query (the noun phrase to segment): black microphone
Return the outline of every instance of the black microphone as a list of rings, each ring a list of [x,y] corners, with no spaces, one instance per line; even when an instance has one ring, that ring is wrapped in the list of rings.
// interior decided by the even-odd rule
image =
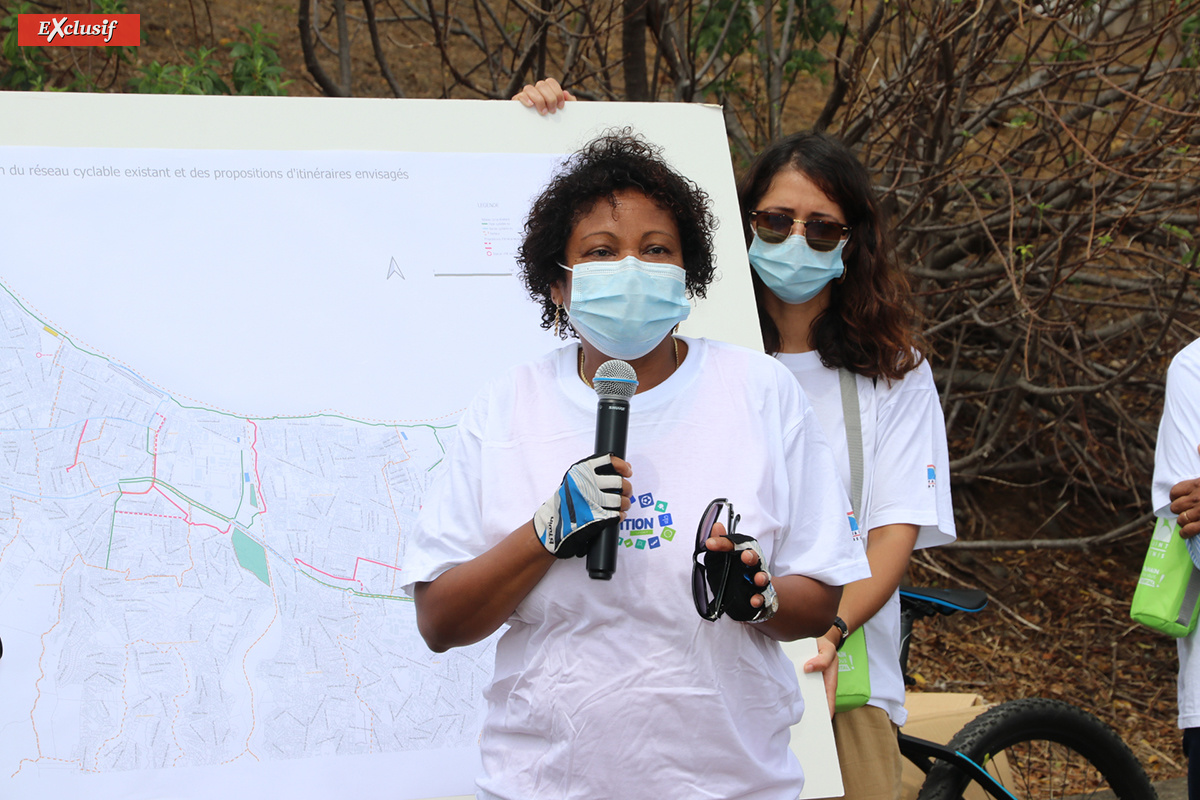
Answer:
[[[627,362],[610,359],[599,366],[591,383],[599,398],[594,453],[609,453],[625,459],[629,408],[629,399],[635,393],[637,385],[636,371]],[[588,575],[593,579],[610,580],[615,570],[620,519],[613,519],[605,524],[591,542],[587,555]]]

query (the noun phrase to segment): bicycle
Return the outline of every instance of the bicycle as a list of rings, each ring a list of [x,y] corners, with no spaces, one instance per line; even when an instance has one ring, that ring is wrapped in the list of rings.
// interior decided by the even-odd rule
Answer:
[[[1091,714],[1066,702],[1044,698],[1026,698],[998,704],[966,724],[945,746],[899,732],[900,753],[926,775],[917,800],[953,800],[988,795],[997,800],[1040,800],[1047,798],[1115,797],[1119,800],[1156,800],[1156,791],[1131,750],[1110,727]],[[902,613],[901,668],[908,686],[907,661],[914,620],[961,611],[975,614],[987,606],[987,594],[976,590],[952,590],[903,587],[900,592]]]

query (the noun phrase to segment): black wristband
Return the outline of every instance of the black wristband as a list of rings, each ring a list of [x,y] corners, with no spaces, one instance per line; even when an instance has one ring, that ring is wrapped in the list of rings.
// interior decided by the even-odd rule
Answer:
[[[848,637],[849,633],[847,624],[839,616],[835,616],[832,625],[840,631],[840,639],[835,648],[839,652]]]

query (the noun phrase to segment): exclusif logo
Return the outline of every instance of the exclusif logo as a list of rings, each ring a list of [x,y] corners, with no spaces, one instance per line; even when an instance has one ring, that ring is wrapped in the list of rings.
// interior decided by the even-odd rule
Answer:
[[[52,46],[138,46],[140,42],[140,14],[18,14],[18,45],[22,47]]]

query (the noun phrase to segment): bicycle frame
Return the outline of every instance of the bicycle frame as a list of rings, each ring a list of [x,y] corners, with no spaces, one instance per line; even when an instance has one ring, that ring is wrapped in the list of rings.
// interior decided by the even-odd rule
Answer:
[[[949,762],[965,774],[991,796],[997,800],[1019,800],[1000,784],[980,765],[966,756],[944,745],[898,732],[899,747],[902,755],[927,775],[934,759]]]
[[[911,682],[906,672],[912,626],[915,620],[939,614],[948,614],[960,611],[975,613],[987,606],[986,594],[977,591],[961,592],[949,592],[941,590],[902,588],[900,592],[902,609],[900,662],[906,686]],[[934,760],[941,760],[952,764],[997,800],[1018,800],[980,765],[965,755],[946,746],[899,732],[898,738],[901,754],[928,776]]]

